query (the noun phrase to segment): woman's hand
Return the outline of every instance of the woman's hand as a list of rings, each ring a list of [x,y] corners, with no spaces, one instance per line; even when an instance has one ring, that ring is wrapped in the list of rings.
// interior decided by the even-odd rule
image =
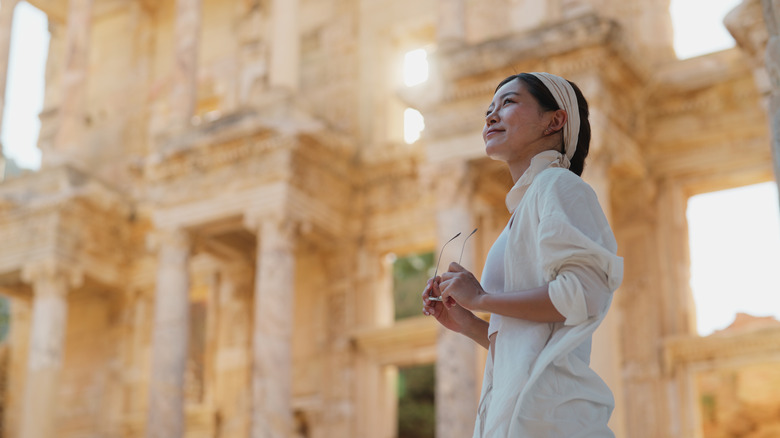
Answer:
[[[442,301],[447,309],[451,310],[458,306],[474,311],[481,310],[480,302],[482,298],[486,293],[479,282],[473,274],[457,263],[453,262],[446,273],[442,274],[439,287],[441,291]]]
[[[476,317],[473,313],[460,306],[445,306],[444,302],[430,300],[429,297],[440,297],[442,292],[440,288],[442,277],[438,276],[428,280],[427,285],[422,294],[424,307],[422,312],[426,315],[433,315],[441,325],[448,329],[458,333],[464,333],[469,323],[473,323]]]

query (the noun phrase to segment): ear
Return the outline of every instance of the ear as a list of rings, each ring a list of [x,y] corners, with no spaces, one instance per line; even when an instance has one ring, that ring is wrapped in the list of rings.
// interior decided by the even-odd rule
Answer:
[[[549,128],[554,132],[560,131],[566,123],[567,119],[567,115],[566,111],[562,109],[554,110],[550,123]]]

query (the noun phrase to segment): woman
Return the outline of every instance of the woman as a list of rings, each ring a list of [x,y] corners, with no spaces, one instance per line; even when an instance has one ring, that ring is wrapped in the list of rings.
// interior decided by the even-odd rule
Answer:
[[[622,280],[622,259],[616,255],[617,244],[593,190],[581,178],[591,138],[587,103],[575,84],[549,73],[527,73],[510,76],[499,84],[486,114],[483,136],[488,157],[506,162],[515,183],[505,199],[512,217],[488,253],[481,284],[473,274],[454,262],[445,274],[429,280],[423,294],[424,314],[433,316],[446,328],[464,334],[489,350],[474,435],[481,438],[514,437],[614,437],[607,424],[615,402],[608,387],[589,366],[592,334],[605,315],[614,292]],[[475,316],[475,311],[492,313],[489,323]]]

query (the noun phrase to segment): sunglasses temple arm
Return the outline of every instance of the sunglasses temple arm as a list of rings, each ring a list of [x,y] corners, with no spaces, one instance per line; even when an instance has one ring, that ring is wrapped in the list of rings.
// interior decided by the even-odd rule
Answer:
[[[471,236],[475,234],[478,229],[476,227],[466,238],[463,243],[459,259],[458,260],[458,264],[461,264],[463,254],[465,249],[466,243]]]
[[[435,271],[433,278],[437,278],[436,277],[438,273],[438,267],[445,247],[453,240],[461,235],[461,233],[459,232],[444,244],[441,249],[438,258]]]

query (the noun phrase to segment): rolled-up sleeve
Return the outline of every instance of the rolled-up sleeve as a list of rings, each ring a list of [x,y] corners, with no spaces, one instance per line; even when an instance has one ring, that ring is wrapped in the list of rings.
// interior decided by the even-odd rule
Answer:
[[[565,325],[576,325],[600,314],[606,311],[610,300],[611,292],[608,287],[605,274],[596,268],[583,264],[571,263],[562,266],[555,277],[549,284],[549,296],[555,307],[559,312],[566,317]]]
[[[622,280],[622,258],[615,254],[616,244],[605,219],[590,216],[593,209],[585,209],[578,212],[565,207],[560,210],[541,219],[539,225],[537,238],[541,267],[548,285],[548,292],[553,305],[566,318],[565,325],[577,325],[606,311],[613,291],[617,288]]]

